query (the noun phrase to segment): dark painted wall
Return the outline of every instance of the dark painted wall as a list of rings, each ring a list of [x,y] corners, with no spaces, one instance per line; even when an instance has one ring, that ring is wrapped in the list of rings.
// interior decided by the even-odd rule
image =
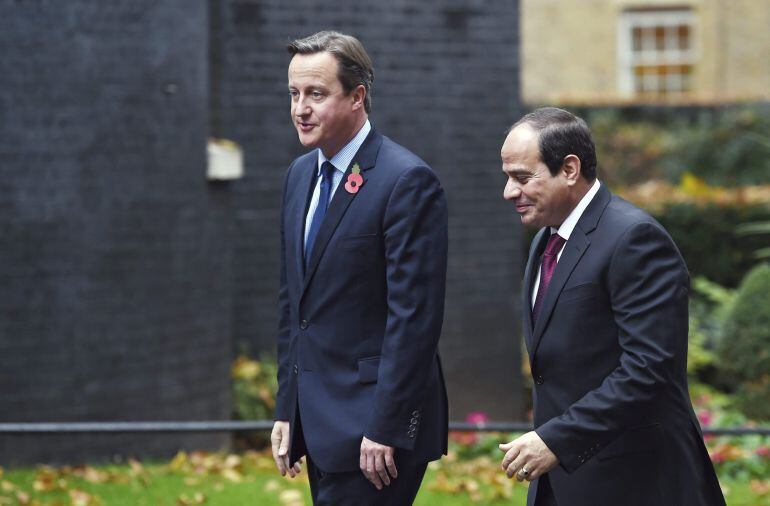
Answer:
[[[501,2],[444,0],[417,2],[402,0],[387,2],[342,0],[338,2],[229,0],[212,4],[212,54],[214,58],[212,115],[217,135],[236,140],[245,150],[247,176],[234,188],[236,239],[234,245],[235,290],[233,327],[235,343],[259,350],[275,348],[279,204],[285,168],[303,150],[290,123],[286,70],[290,58],[284,47],[290,39],[325,29],[336,29],[360,37],[375,65],[372,121],[381,132],[416,152],[435,168],[445,186],[450,204],[450,254],[445,326],[441,347],[450,390],[451,416],[462,420],[469,411],[482,410],[501,420],[520,416],[520,321],[517,315],[521,256],[521,232],[511,208],[503,202],[499,152],[506,128],[515,120],[518,110],[518,6],[515,0]]]
[[[211,188],[205,178],[208,120],[207,3],[203,0],[62,1],[4,1],[0,1],[0,272],[0,422],[227,419],[230,413],[228,368],[231,355],[230,197],[226,188]],[[123,454],[167,454],[181,447],[217,447],[228,442],[223,436],[140,436],[35,437],[0,436],[0,463],[67,460]]]
[[[415,151],[432,165],[445,184],[450,204],[450,255],[445,330],[441,345],[450,391],[452,418],[461,419],[471,410],[485,411],[498,420],[521,415],[518,297],[522,246],[518,220],[502,199],[499,151],[505,129],[518,114],[518,9],[516,1],[352,2],[237,0],[92,1],[0,0],[0,351],[0,422],[227,419],[230,413],[228,366],[235,347],[272,351],[276,320],[279,203],[285,167],[302,151],[290,122],[286,84],[287,40],[331,27],[359,36],[375,60],[374,122],[379,130]],[[165,455],[179,448],[214,448],[228,443],[226,436],[162,435],[140,436],[0,436],[0,464],[45,461],[73,461],[117,455]],[[205,180],[205,142],[209,134],[236,140],[245,149],[246,177],[238,182],[211,184]]]

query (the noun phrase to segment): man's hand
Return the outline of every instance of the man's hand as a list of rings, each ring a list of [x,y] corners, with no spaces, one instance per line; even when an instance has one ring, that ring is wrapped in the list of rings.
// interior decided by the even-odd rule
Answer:
[[[299,474],[301,470],[301,459],[292,466],[290,466],[289,457],[290,433],[290,423],[287,421],[275,421],[271,436],[272,453],[277,467],[282,476],[286,476],[287,472],[292,479]]]
[[[368,480],[373,483],[378,490],[382,489],[383,485],[390,485],[392,476],[393,479],[397,478],[397,471],[394,459],[394,449],[393,447],[380,444],[363,437],[360,450],[360,469]]]
[[[510,479],[515,475],[519,482],[526,480],[531,481],[550,471],[558,464],[558,458],[546,445],[536,432],[531,431],[508,443],[499,445],[500,450],[506,452],[502,462],[502,468]]]

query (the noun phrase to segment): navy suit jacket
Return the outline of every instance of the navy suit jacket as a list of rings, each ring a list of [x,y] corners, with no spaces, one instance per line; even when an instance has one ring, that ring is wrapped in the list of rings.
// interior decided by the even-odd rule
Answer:
[[[291,462],[308,452],[318,467],[325,472],[358,471],[361,437],[397,448],[396,463],[406,458],[422,463],[440,458],[447,446],[447,397],[437,349],[443,318],[447,249],[447,207],[443,189],[429,165],[410,152],[372,129],[352,161],[360,166],[364,182],[356,194],[344,189],[350,166],[332,198],[305,269],[303,257],[304,223],[317,169],[317,150],[297,158],[288,169],[284,189],[281,225],[281,277],[279,297],[280,319],[278,337],[279,386],[275,418],[291,422]]]
[[[689,275],[681,255],[667,232],[648,214],[610,193],[603,184],[577,223],[561,254],[534,328],[531,315],[531,294],[539,263],[549,233],[543,228],[533,240],[525,273],[523,299],[524,331],[534,383],[533,406],[535,430],[561,463],[548,474],[557,503],[572,506],[659,506],[708,506],[725,504],[689,398],[686,373]],[[533,505],[538,486],[531,486],[527,505]]]

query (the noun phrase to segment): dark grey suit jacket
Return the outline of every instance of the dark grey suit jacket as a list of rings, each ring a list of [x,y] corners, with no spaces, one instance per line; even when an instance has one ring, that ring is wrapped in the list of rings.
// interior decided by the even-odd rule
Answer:
[[[547,228],[540,231],[533,241],[526,270],[523,297],[524,332],[534,383],[534,421],[537,432],[561,463],[548,474],[558,505],[577,506],[708,506],[725,504],[712,464],[703,443],[701,430],[689,399],[686,372],[688,333],[688,303],[689,275],[681,255],[667,232],[651,216],[611,193],[602,185],[578,222],[564,248],[534,328],[531,317],[531,293],[541,255],[547,240]],[[538,485],[531,486],[527,505],[533,506]]]

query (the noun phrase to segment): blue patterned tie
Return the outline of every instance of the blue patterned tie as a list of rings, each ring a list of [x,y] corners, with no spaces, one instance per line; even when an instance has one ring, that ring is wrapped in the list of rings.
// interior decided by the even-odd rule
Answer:
[[[314,212],[305,244],[305,265],[307,266],[310,260],[313,245],[326,213],[331,192],[333,175],[336,169],[329,161],[325,161],[321,167],[321,177],[319,200],[316,208]]]

